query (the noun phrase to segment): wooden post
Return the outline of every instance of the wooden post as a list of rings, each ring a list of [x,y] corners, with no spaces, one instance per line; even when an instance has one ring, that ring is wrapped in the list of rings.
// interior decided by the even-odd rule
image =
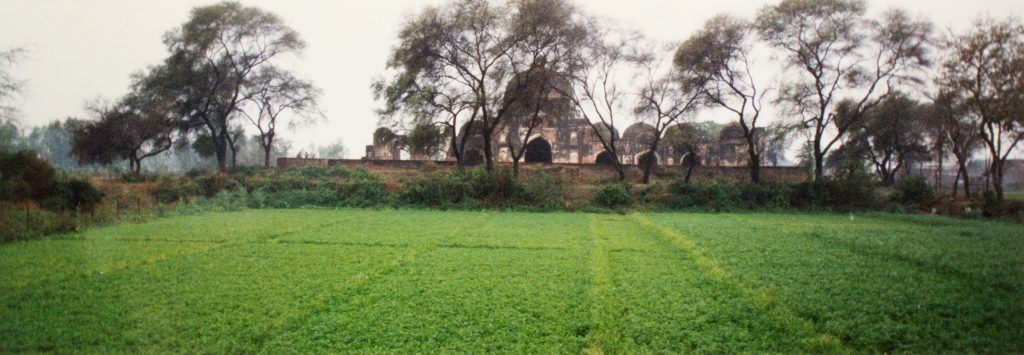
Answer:
[[[115,218],[119,219],[120,215],[120,206],[119,197],[115,197],[115,212],[116,210]]]
[[[31,224],[31,221],[29,204],[27,201],[25,204],[26,224],[26,229],[29,229]]]

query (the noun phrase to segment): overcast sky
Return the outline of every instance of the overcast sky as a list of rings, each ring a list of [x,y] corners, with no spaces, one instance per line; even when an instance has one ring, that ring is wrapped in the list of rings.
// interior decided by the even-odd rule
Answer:
[[[36,126],[67,117],[85,117],[84,102],[96,98],[116,99],[126,92],[130,74],[161,61],[167,54],[161,40],[163,33],[185,22],[192,7],[214,3],[209,1],[74,0],[0,0],[0,48],[22,47],[28,50],[27,57],[12,70],[14,77],[26,80],[25,93],[16,99],[22,126]],[[300,76],[310,79],[325,91],[322,104],[330,121],[312,128],[283,132],[298,150],[313,144],[325,145],[340,138],[348,149],[348,158],[361,158],[378,120],[373,110],[380,105],[373,100],[369,87],[372,79],[385,71],[385,61],[403,19],[428,4],[441,1],[357,0],[255,0],[242,2],[278,14],[302,35],[308,46],[302,57],[289,63]],[[721,12],[750,17],[764,4],[776,1],[745,0],[577,0],[579,4],[591,13],[617,20],[639,29],[659,41],[682,41],[709,17]],[[941,30],[966,28],[980,13],[1001,17],[1024,15],[1024,0],[912,0],[892,1],[870,0],[868,11],[874,15],[895,5],[932,19]]]

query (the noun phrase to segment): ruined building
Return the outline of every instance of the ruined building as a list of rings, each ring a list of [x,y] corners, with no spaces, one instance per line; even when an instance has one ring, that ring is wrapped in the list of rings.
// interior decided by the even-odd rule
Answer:
[[[491,141],[496,162],[513,162],[514,153],[521,156],[521,162],[534,163],[591,164],[613,164],[612,156],[604,147],[595,130],[580,113],[567,95],[574,95],[571,84],[560,76],[541,71],[524,77],[525,83],[512,79],[506,92],[512,91],[513,85],[525,85],[525,98],[511,103],[509,119],[496,129]],[[617,149],[624,165],[641,165],[652,159],[659,165],[680,165],[692,158],[697,165],[738,166],[746,165],[746,145],[739,125],[727,125],[719,134],[698,144],[695,155],[668,142],[663,142],[655,152],[650,152],[650,145],[658,131],[650,124],[640,122],[629,126],[621,133],[617,131],[611,132],[601,125],[597,125],[602,137],[614,133]],[[484,141],[481,134],[468,123],[464,123],[458,133],[458,142],[468,134],[463,152],[466,165],[475,165],[484,162]],[[402,160],[402,148],[394,143],[401,140],[383,140],[387,143],[366,146],[366,160]],[[687,123],[682,123],[667,130],[696,129]],[[455,160],[454,151],[445,148],[447,160]],[[525,152],[520,151],[525,141]],[[444,143],[449,145],[450,139],[446,138]]]

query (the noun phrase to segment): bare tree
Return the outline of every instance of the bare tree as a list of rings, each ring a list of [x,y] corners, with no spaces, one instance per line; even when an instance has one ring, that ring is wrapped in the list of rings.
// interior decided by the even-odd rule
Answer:
[[[1024,26],[1017,18],[1000,21],[985,18],[977,21],[972,29],[963,34],[951,36],[946,43],[949,53],[942,66],[942,72],[938,81],[944,92],[954,95],[956,100],[962,102],[966,118],[972,120],[981,142],[989,154],[991,161],[989,174],[998,201],[1004,201],[1003,181],[1005,162],[1024,137],[1024,62]]]
[[[863,0],[782,0],[778,5],[768,6],[760,10],[756,23],[758,31],[765,41],[780,52],[785,65],[801,75],[782,86],[778,101],[785,104],[789,114],[800,117],[812,136],[811,152],[814,162],[814,178],[821,179],[824,175],[824,159],[831,149],[841,142],[850,127],[858,121],[866,110],[876,105],[898,85],[916,81],[921,69],[931,65],[929,58],[929,40],[932,30],[931,22],[921,19],[913,19],[902,10],[891,10],[885,13],[880,21],[865,20],[865,4]],[[850,96],[855,104],[846,122],[835,121],[835,105],[844,96]]]
[[[621,87],[622,83],[638,75],[637,56],[637,44],[643,39],[639,33],[606,26],[598,19],[592,19],[588,22],[587,29],[591,36],[573,55],[570,66],[561,74],[570,82],[571,91],[562,93],[578,110],[593,130],[595,136],[612,158],[612,164],[620,181],[627,180],[619,149],[616,121],[621,122],[622,111],[630,109],[626,106],[629,95],[628,89]]]
[[[764,105],[764,99],[771,90],[759,86],[752,73],[753,65],[751,55],[754,44],[753,27],[747,21],[726,15],[719,15],[706,22],[703,28],[680,46],[674,59],[675,65],[680,72],[682,84],[701,94],[704,101],[711,106],[722,108],[734,114],[737,119],[747,146],[748,160],[751,181],[756,183],[761,181],[761,135],[765,129],[758,127]]]
[[[24,56],[26,50],[19,48],[12,48],[14,49],[0,50],[0,120],[13,118],[15,114],[15,107],[7,102],[11,97],[20,92],[23,84],[23,82],[12,77],[8,68],[12,66]]]
[[[700,106],[704,97],[704,92],[693,86],[680,83],[681,74],[676,67],[664,59],[671,55],[660,53],[650,52],[639,57],[638,61],[643,68],[643,86],[637,94],[638,100],[634,111],[642,117],[646,117],[653,122],[655,133],[650,143],[649,150],[652,155],[641,163],[643,171],[642,184],[648,184],[653,167],[658,163],[652,154],[659,149],[659,144],[667,129],[681,121],[685,115],[693,114]]]
[[[264,153],[264,167],[271,167],[271,155],[277,132],[277,124],[282,113],[290,112],[299,120],[292,120],[288,122],[289,127],[312,123],[318,120],[327,119],[317,104],[322,92],[311,83],[297,78],[291,73],[273,66],[265,66],[260,68],[245,87],[243,94],[243,102],[239,110],[259,132],[259,144]]]

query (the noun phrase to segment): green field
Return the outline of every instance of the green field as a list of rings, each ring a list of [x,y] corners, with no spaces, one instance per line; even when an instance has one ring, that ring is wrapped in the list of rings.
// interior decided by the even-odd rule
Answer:
[[[167,218],[140,225],[118,225],[55,238],[0,245],[0,352],[424,352],[510,352],[577,353],[596,350],[613,353],[660,352],[939,351],[1024,352],[1024,227],[1006,223],[895,215],[706,214],[593,214],[355,210],[261,210]]]

